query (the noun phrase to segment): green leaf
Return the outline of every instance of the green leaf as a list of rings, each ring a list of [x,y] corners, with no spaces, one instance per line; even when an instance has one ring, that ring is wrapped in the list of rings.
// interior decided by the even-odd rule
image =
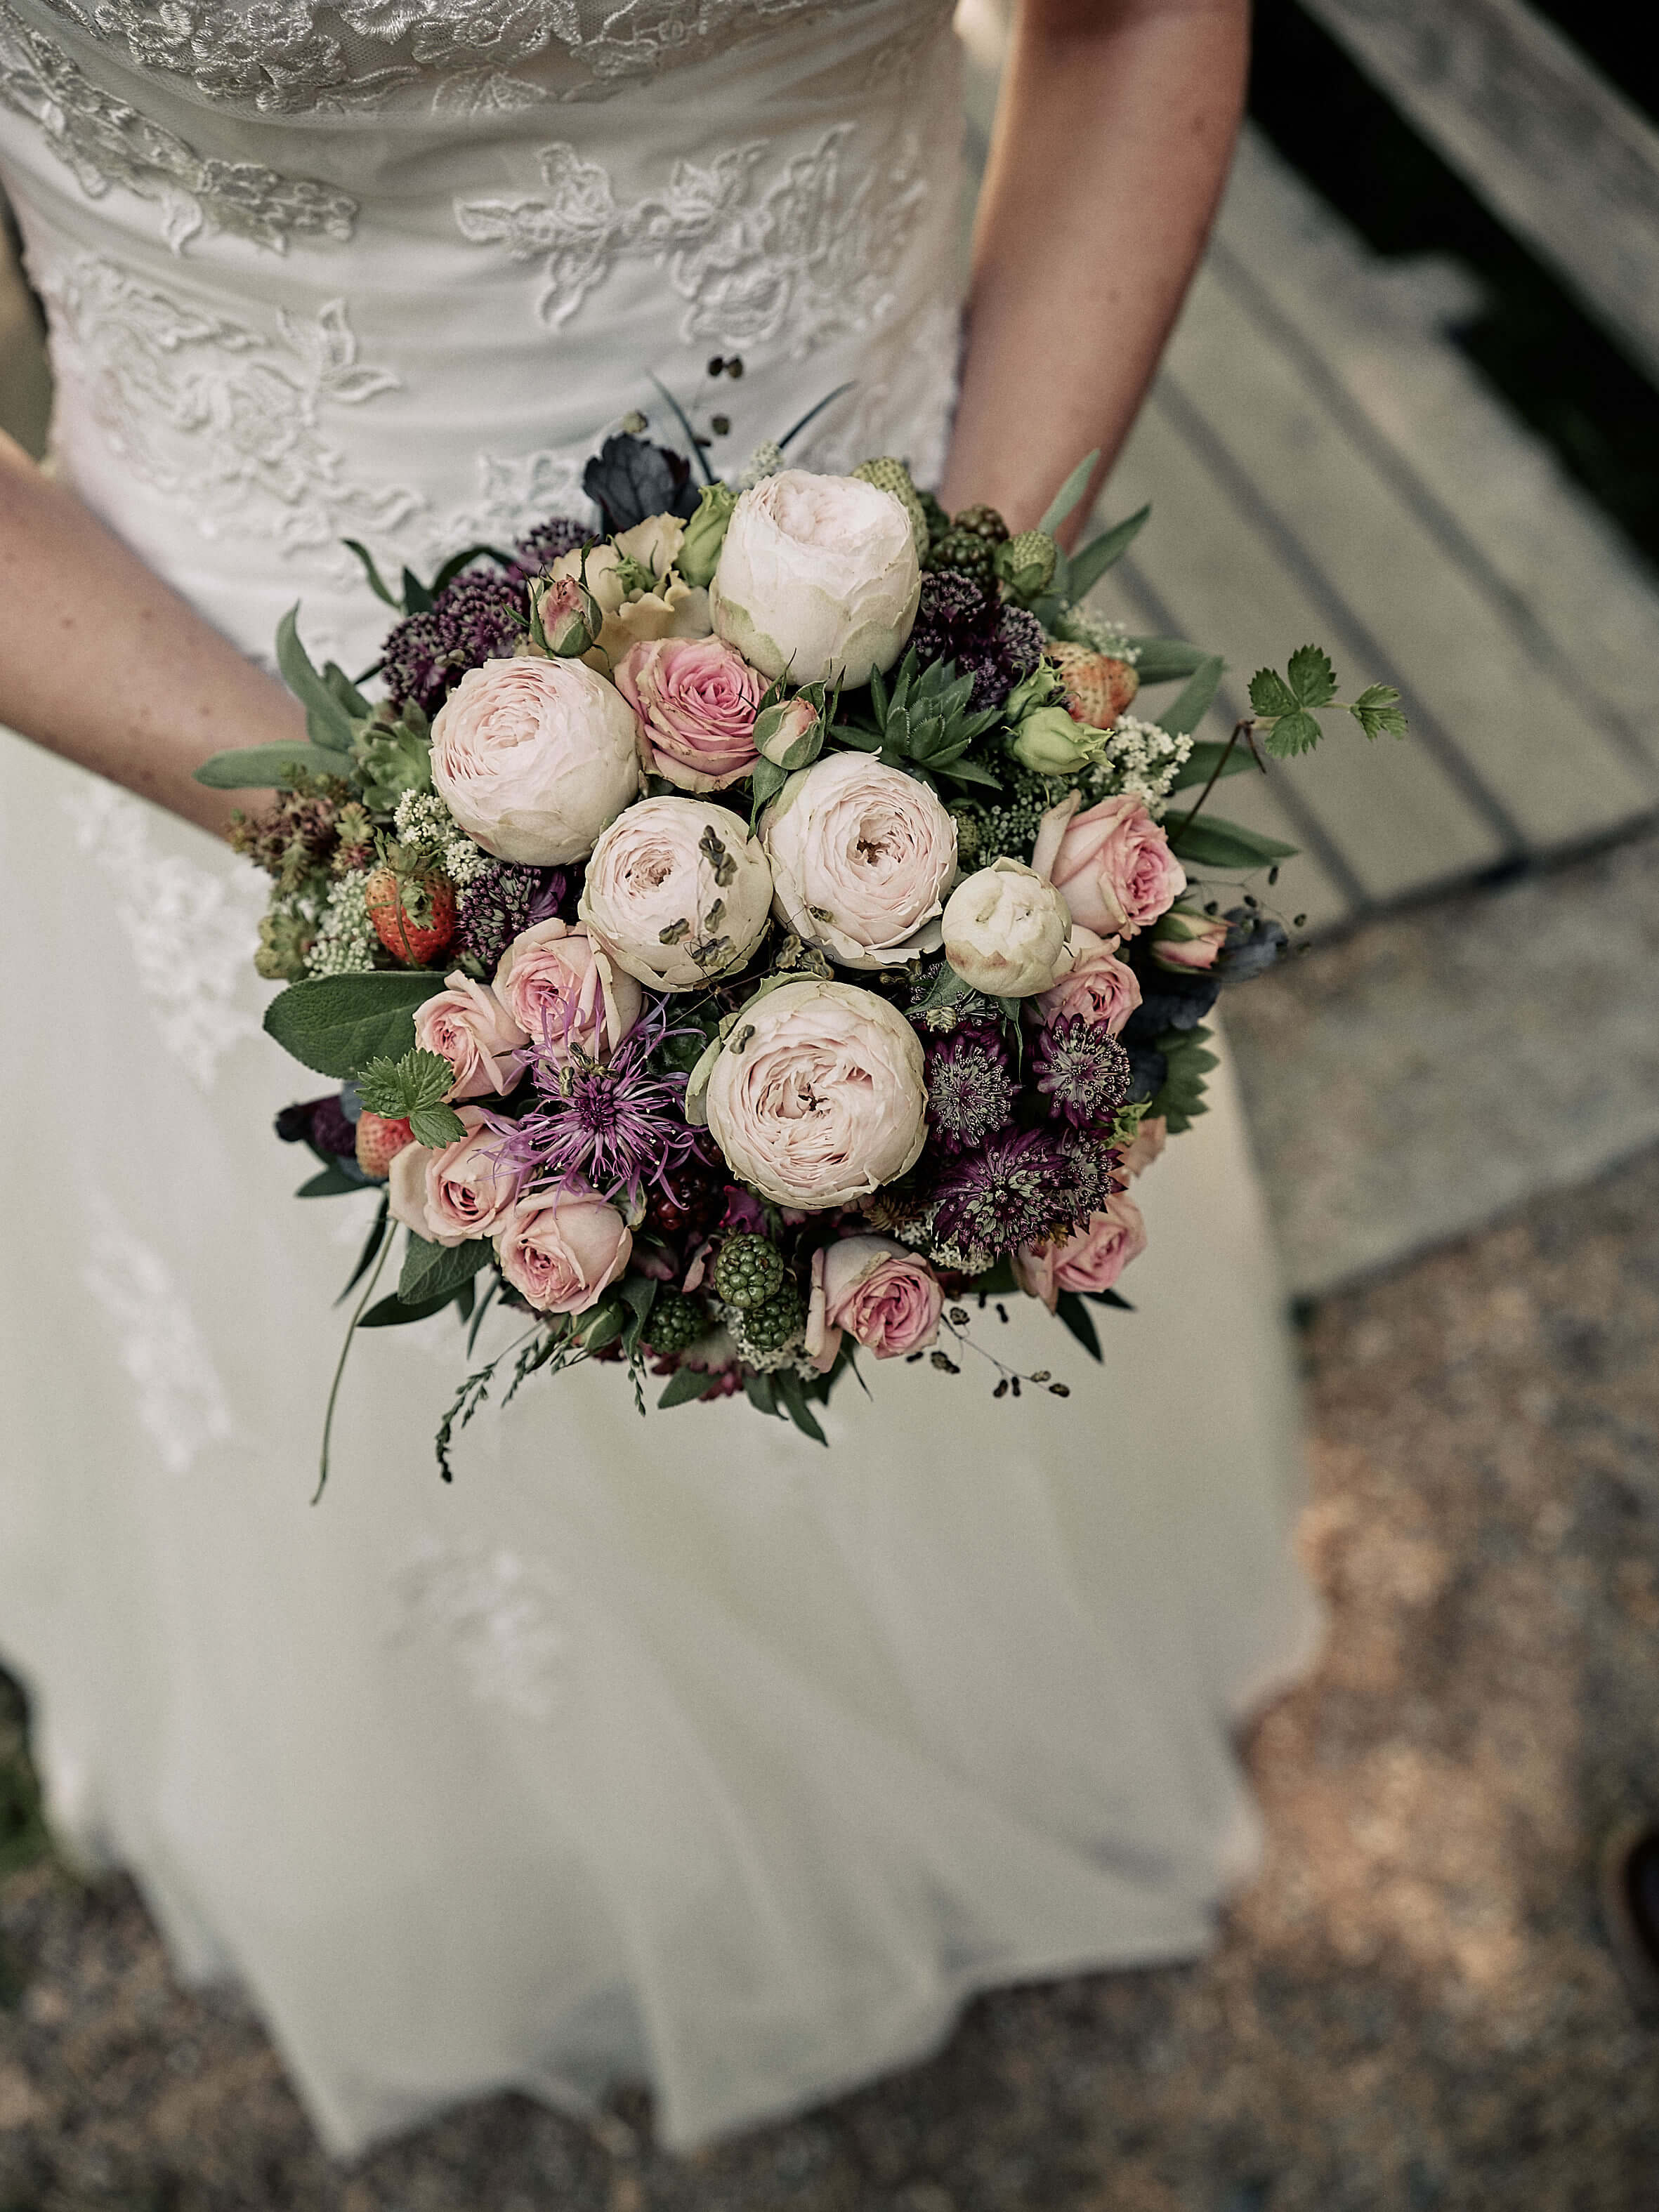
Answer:
[[[1256,714],[1265,718],[1273,718],[1296,711],[1298,702],[1284,678],[1271,668],[1262,668],[1251,678],[1249,687],[1251,705]]]
[[[1127,1312],[1133,1312],[1137,1309],[1114,1289],[1109,1288],[1103,1291],[1081,1294],[1092,1302]]]
[[[465,1126],[454,1109],[447,1104],[439,1104],[413,1109],[404,1118],[409,1120],[412,1138],[422,1146],[437,1150],[459,1141],[466,1133]]]
[[[1210,655],[1202,660],[1175,701],[1159,714],[1158,725],[1173,735],[1188,735],[1196,728],[1215,698],[1225,665],[1220,655]]]
[[[710,1386],[714,1378],[703,1370],[681,1368],[672,1376],[657,1401],[659,1409],[665,1409],[699,1399]]]
[[[1085,493],[1100,456],[1097,447],[1084,458],[1066,477],[1037,525],[1040,532],[1054,537]]]
[[[1074,1291],[1062,1291],[1059,1293],[1056,1309],[1057,1316],[1097,1363],[1103,1359],[1098,1337],[1092,1317],[1080,1297]]]
[[[362,567],[369,586],[381,600],[401,614],[405,611],[402,602],[386,584],[370,552],[360,541],[348,538],[342,542],[356,557]]]
[[[367,1273],[379,1254],[382,1240],[391,1231],[388,1197],[383,1194],[370,1233],[354,1272],[335,1303],[336,1306],[343,1302]]]
[[[1166,1058],[1165,1084],[1149,1107],[1149,1115],[1165,1117],[1170,1135],[1182,1133],[1197,1116],[1206,1110],[1205,1076],[1218,1064],[1218,1056],[1206,1049],[1212,1032],[1200,1024],[1188,1031],[1166,1030],[1156,1039],[1156,1048]]]
[[[950,763],[939,765],[933,772],[960,783],[987,786],[1000,791],[1002,787],[1001,780],[981,764],[966,758],[962,758]]]
[[[349,751],[353,737],[350,718],[313,665],[299,637],[297,627],[298,603],[283,616],[276,631],[276,656],[279,671],[289,689],[306,708],[308,732],[313,744],[341,752]]]
[[[271,1002],[264,1017],[264,1030],[304,1066],[341,1080],[350,1077],[377,1055],[398,1055],[414,1047],[413,1011],[444,987],[442,976],[435,972],[401,970],[311,979],[289,986]]]
[[[611,1343],[622,1335],[629,1322],[629,1310],[619,1298],[607,1297],[590,1312],[579,1318],[573,1330],[572,1341],[582,1350],[592,1352]]]
[[[1305,708],[1317,708],[1328,704],[1336,697],[1337,683],[1334,667],[1322,648],[1309,644],[1293,653],[1288,664],[1289,684],[1298,705]]]
[[[1293,856],[1297,848],[1206,813],[1194,821],[1182,823],[1169,834],[1171,849],[1184,861],[1190,860],[1198,866],[1246,872]]]
[[[366,1313],[356,1326],[359,1328],[383,1328],[408,1325],[422,1321],[443,1310],[456,1300],[463,1285],[459,1285],[416,1304],[407,1303],[396,1292],[380,1300]]]
[[[1093,540],[1087,547],[1071,556],[1065,595],[1073,602],[1084,599],[1097,580],[1122,556],[1152,514],[1149,503]]]
[[[1177,771],[1170,790],[1206,785],[1219,766],[1219,781],[1246,771],[1255,765],[1251,753],[1243,742],[1230,748],[1223,742],[1196,741],[1188,759]]]
[[[492,1248],[485,1238],[471,1238],[454,1247],[441,1246],[410,1232],[396,1295],[406,1304],[414,1305],[442,1295],[446,1298],[455,1294],[471,1279],[491,1255]]]
[[[194,780],[207,787],[223,790],[291,787],[299,772],[348,776],[350,764],[337,750],[298,740],[289,744],[276,744],[233,749],[216,753],[194,771]]]
[[[752,1405],[762,1413],[772,1417],[779,1416],[773,1376],[750,1372],[744,1375],[743,1383],[745,1395]]]
[[[300,1187],[295,1194],[301,1198],[319,1198],[359,1191],[365,1188],[365,1183],[348,1175],[342,1167],[326,1167]]]
[[[409,614],[428,611],[434,604],[434,594],[406,565],[402,573],[404,605]]]
[[[349,716],[359,719],[370,715],[373,711],[370,704],[340,666],[331,659],[325,663],[322,673],[325,684]]]
[[[369,1110],[391,1118],[407,1118],[417,1112],[441,1105],[454,1084],[454,1071],[441,1055],[416,1047],[396,1060],[381,1054],[368,1063],[356,1079],[360,1097]],[[447,1143],[461,1133],[459,1124],[453,1134],[441,1139]]]
[[[1298,711],[1283,715],[1259,732],[1261,741],[1269,754],[1277,758],[1291,758],[1312,750],[1319,742],[1322,732],[1312,713]]]
[[[440,592],[474,560],[486,556],[493,559],[505,570],[514,565],[511,556],[488,544],[476,544],[452,556],[442,564],[434,575],[429,588],[434,595]]]
[[[781,1370],[772,1376],[776,1394],[794,1425],[811,1439],[827,1446],[827,1437],[809,1408],[800,1377],[789,1370]]]
[[[1142,686],[1182,679],[1192,675],[1209,656],[1203,649],[1182,640],[1158,636],[1127,635],[1124,642],[1136,651],[1135,668]]]
[[[653,1305],[659,1287],[656,1279],[639,1274],[629,1274],[617,1287],[617,1294],[629,1310],[630,1316],[623,1337],[623,1351],[631,1361],[638,1351],[645,1325]]]
[[[1407,733],[1407,718],[1399,704],[1401,694],[1393,687],[1381,683],[1367,686],[1349,710],[1358,722],[1369,739],[1387,733],[1403,738]]]
[[[991,1296],[1009,1296],[1018,1293],[1018,1285],[1014,1276],[1011,1261],[1006,1255],[994,1262],[991,1268],[973,1280],[969,1287],[974,1293]]]

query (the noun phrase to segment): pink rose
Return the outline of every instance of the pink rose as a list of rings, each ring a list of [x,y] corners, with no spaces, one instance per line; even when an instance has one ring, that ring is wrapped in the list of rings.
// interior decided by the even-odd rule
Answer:
[[[1068,940],[1074,964],[1052,988],[1040,994],[1037,1002],[1045,1022],[1079,1017],[1092,1025],[1103,1027],[1110,1036],[1118,1036],[1142,1000],[1141,986],[1133,969],[1115,957],[1119,941],[1117,936],[1103,939],[1082,926],[1074,926]]]
[[[425,1000],[414,1012],[416,1046],[448,1060],[456,1079],[447,1097],[450,1102],[508,1092],[518,1079],[519,1068],[512,1055],[529,1042],[527,1031],[515,1020],[489,987],[481,985],[458,970],[446,978],[447,988]]]
[[[757,757],[753,739],[754,723],[766,684],[734,648],[713,636],[696,639],[665,638],[636,643],[619,659],[612,678],[639,718],[641,747],[647,768],[684,790],[702,793],[725,787],[749,774]]]
[[[465,1105],[458,1109],[467,1134],[438,1150],[415,1143],[404,1147],[393,1160],[388,1204],[393,1217],[430,1242],[451,1247],[493,1232],[518,1196],[522,1176],[500,1159],[502,1140],[476,1106]]]
[[[626,1268],[633,1249],[631,1235],[617,1208],[586,1185],[579,1182],[519,1198],[500,1225],[494,1242],[506,1279],[539,1311],[561,1315],[585,1312]]]
[[[1211,969],[1225,942],[1230,929],[1227,921],[1219,916],[1212,917],[1189,908],[1176,906],[1163,916],[1153,931],[1152,957],[1160,967],[1178,971],[1206,971]]]
[[[643,990],[633,977],[615,969],[605,950],[592,941],[585,925],[569,926],[555,918],[521,932],[502,953],[493,988],[509,1015],[559,1065],[567,1065],[574,1051],[595,1060],[607,1056],[637,1023],[643,1006]]]
[[[1157,1116],[1142,1121],[1133,1143],[1123,1152],[1121,1171],[1132,1179],[1139,1176],[1160,1158],[1167,1143],[1168,1126],[1165,1117]]]
[[[1145,1249],[1147,1241],[1142,1217],[1134,1202],[1123,1194],[1115,1194],[1103,1209],[1092,1214],[1086,1226],[1059,1244],[1021,1247],[1013,1256],[1013,1271],[1021,1288],[1054,1310],[1060,1291],[1098,1292],[1112,1287],[1126,1267]]]
[[[1064,896],[1074,921],[1103,935],[1116,933],[1130,935],[1155,921],[1188,886],[1183,869],[1170,851],[1164,833],[1139,799],[1126,795],[1108,799],[1081,812],[1074,812],[1079,795],[1075,793],[1042,819],[1031,864],[1039,874],[1048,874]]]
[[[819,1249],[813,1256],[805,1349],[821,1372],[827,1372],[838,1355],[843,1330],[879,1359],[902,1356],[933,1344],[943,1304],[943,1289],[925,1259],[890,1240],[878,1236],[858,1236]]]

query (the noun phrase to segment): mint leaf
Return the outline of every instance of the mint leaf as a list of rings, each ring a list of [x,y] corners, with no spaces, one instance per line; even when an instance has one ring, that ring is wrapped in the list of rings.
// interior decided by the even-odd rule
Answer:
[[[1267,750],[1276,758],[1290,758],[1308,751],[1319,743],[1322,733],[1320,726],[1310,712],[1297,711],[1282,714],[1261,732],[1261,739]]]
[[[435,972],[401,970],[312,979],[292,985],[273,1000],[264,1018],[264,1030],[307,1067],[338,1079],[349,1079],[378,1056],[400,1054],[414,1047],[413,1012],[419,1005],[444,987],[442,976]]]
[[[1335,698],[1337,685],[1334,670],[1328,656],[1319,647],[1310,645],[1297,649],[1291,657],[1288,665],[1289,684],[1299,706],[1313,709],[1328,704]]]
[[[1365,687],[1350,710],[1369,739],[1385,733],[1402,738],[1407,733],[1407,716],[1399,705],[1400,694],[1394,687],[1379,683]]]
[[[1265,718],[1273,718],[1297,711],[1297,702],[1296,696],[1282,678],[1274,670],[1265,668],[1257,672],[1250,680],[1249,690],[1251,705],[1257,714]]]

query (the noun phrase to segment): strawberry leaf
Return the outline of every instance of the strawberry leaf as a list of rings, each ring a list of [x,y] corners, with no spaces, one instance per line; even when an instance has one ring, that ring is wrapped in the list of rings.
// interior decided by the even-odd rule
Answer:
[[[1291,688],[1299,706],[1314,709],[1327,705],[1335,698],[1337,684],[1334,668],[1327,654],[1317,646],[1309,645],[1297,649],[1291,657],[1287,672]]]

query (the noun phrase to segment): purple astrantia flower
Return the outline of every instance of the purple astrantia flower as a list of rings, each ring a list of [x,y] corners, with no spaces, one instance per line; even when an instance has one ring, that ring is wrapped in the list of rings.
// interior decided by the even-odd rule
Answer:
[[[522,1054],[542,1102],[516,1121],[489,1117],[503,1138],[501,1158],[534,1184],[544,1186],[579,1177],[609,1199],[625,1194],[635,1209],[653,1188],[678,1204],[672,1177],[693,1160],[708,1161],[708,1139],[684,1120],[685,1074],[678,1071],[657,1072],[649,1062],[671,1032],[665,1000],[658,998],[607,1060],[597,1060],[574,1051],[561,1062],[532,1047]]]
[[[477,566],[462,572],[436,594],[431,608],[405,617],[387,634],[381,670],[389,696],[398,705],[411,700],[428,714],[434,714],[462,673],[491,658],[507,654],[528,625],[521,574]]]
[[[1133,1079],[1127,1052],[1105,1029],[1075,1016],[1062,1017],[1045,1025],[1036,1041],[1033,1055],[1038,1091],[1048,1097],[1050,1113],[1079,1128],[1097,1127],[1112,1121],[1127,1097]]]
[[[926,1041],[926,1081],[931,1129],[939,1148],[950,1155],[972,1150],[1009,1122],[1018,1096],[1003,1039],[994,1028],[980,1024],[964,1024],[947,1035]]]
[[[923,668],[939,659],[954,660],[958,672],[975,678],[970,706],[975,711],[1001,705],[1018,683],[1037,668],[1046,640],[1039,620],[1028,611],[1004,604],[996,591],[957,570],[942,569],[923,576],[916,620],[909,640]]]
[[[568,517],[555,516],[538,524],[517,546],[515,557],[519,572],[525,579],[546,570],[557,558],[584,545],[598,544],[599,534],[596,526]]]
[[[998,1135],[978,1151],[953,1162],[936,1188],[934,1221],[939,1236],[960,1249],[994,1255],[1067,1235],[1096,1212],[1118,1184],[1115,1173],[1119,1156],[1111,1148],[1039,1130]]]
[[[569,888],[565,871],[494,860],[460,890],[457,908],[456,950],[476,958],[491,973],[506,948],[522,930],[557,916]]]

